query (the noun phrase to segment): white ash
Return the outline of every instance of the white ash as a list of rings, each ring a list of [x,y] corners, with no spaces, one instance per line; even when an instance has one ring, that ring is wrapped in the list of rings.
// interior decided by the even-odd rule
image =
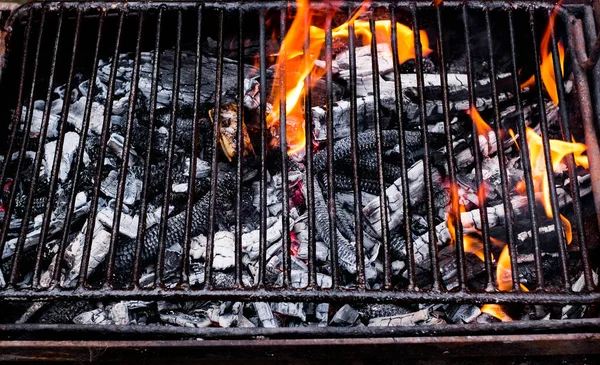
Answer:
[[[273,312],[278,313],[285,316],[289,316],[298,318],[304,322],[306,321],[306,314],[304,308],[304,303],[277,302],[275,303],[271,303],[270,305]]]
[[[123,155],[124,145],[124,137],[116,133],[112,133],[107,143],[107,147],[114,152],[119,159],[121,159]],[[135,164],[138,158],[137,154],[132,147],[129,152],[128,161],[128,166],[131,167]]]
[[[60,182],[65,182],[69,175],[71,168],[72,162],[79,144],[80,136],[74,132],[67,132],[64,137],[63,146],[58,177]],[[55,154],[58,141],[47,142],[44,148],[44,168],[48,171],[53,171]],[[48,181],[50,180],[50,176],[48,174]]]
[[[88,227],[89,220],[77,236],[67,247],[65,251],[65,260],[68,271],[62,282],[62,286],[71,286],[75,284],[80,275],[81,263],[83,254],[85,237]],[[90,251],[90,257],[88,265],[88,276],[103,262],[109,250],[111,235],[110,231],[105,230],[102,224],[97,220],[94,225],[94,229]]]
[[[210,163],[197,157],[196,162],[196,172],[195,176],[197,179],[202,178],[208,177],[211,171]],[[183,176],[190,177],[191,163],[190,159],[189,157],[185,159]]]
[[[123,196],[123,203],[130,206],[140,199],[142,188],[142,181],[136,178],[136,176],[129,170],[126,175],[125,188]],[[100,189],[105,196],[112,198],[116,198],[119,178],[119,173],[112,169],[109,174],[101,183]]]
[[[253,261],[259,259],[260,237],[260,230],[255,230],[242,235],[242,250],[249,259]],[[283,233],[282,230],[282,216],[276,217],[269,217],[267,220],[267,246],[270,247],[280,241]]]
[[[368,326],[381,326],[385,327],[396,326],[410,326],[429,325],[446,323],[441,319],[437,318],[433,316],[431,308],[426,308],[416,312],[402,315],[386,317],[381,317],[370,319]]]
[[[36,100],[33,104],[32,114],[29,114],[26,106],[22,107],[21,122],[23,123],[27,123],[27,117],[31,117],[30,135],[37,135],[41,134],[41,129],[44,115],[45,101],[41,100]],[[58,99],[52,102],[48,117],[47,138],[54,138],[58,136],[58,124],[60,119],[59,115],[62,107],[62,99]]]
[[[76,316],[72,321],[76,324],[93,324],[108,325],[114,323],[110,319],[108,314],[104,308],[98,308],[93,310],[82,313]]]
[[[179,312],[169,312],[165,313],[160,313],[160,320],[165,323],[185,327],[193,327],[197,328],[208,327],[213,323],[205,316],[194,316]]]
[[[81,133],[83,128],[83,118],[88,101],[86,96],[83,96],[69,106],[69,112],[67,122],[73,126],[77,132]],[[92,100],[88,132],[90,131],[98,135],[102,134],[102,130],[105,110],[104,105]]]
[[[126,302],[118,302],[111,306],[108,313],[109,315],[109,319],[116,325],[127,325],[130,323],[129,312],[128,306]]]
[[[274,316],[271,308],[268,303],[264,302],[254,302],[253,304],[256,311],[263,327],[268,328],[275,328],[280,326],[277,320]]]
[[[220,231],[215,233],[214,239],[213,258],[213,268],[217,270],[226,270],[235,266],[235,237],[233,233],[226,231]]]

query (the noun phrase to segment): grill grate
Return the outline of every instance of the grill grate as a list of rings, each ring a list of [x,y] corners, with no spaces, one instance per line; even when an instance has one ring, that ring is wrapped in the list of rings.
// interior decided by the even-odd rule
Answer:
[[[90,284],[85,274],[79,275],[77,287],[61,287],[60,276],[70,235],[66,228],[61,235],[56,266],[49,288],[41,285],[44,247],[50,236],[50,223],[58,187],[62,142],[58,143],[49,182],[49,197],[40,231],[31,286],[22,287],[19,268],[23,265],[28,224],[34,204],[36,179],[32,180],[25,205],[21,227],[4,288],[0,289],[0,297],[25,299],[86,298],[234,299],[239,300],[352,302],[536,303],[557,304],[599,302],[600,295],[593,282],[588,237],[573,156],[566,159],[572,189],[575,243],[579,248],[585,283],[582,292],[571,291],[567,245],[563,235],[556,189],[550,189],[550,201],[556,229],[562,285],[558,288],[545,284],[536,204],[520,92],[514,92],[516,110],[520,115],[518,127],[533,237],[536,291],[521,291],[517,269],[512,271],[513,291],[503,292],[496,289],[487,215],[481,214],[486,276],[485,291],[469,289],[460,213],[453,216],[457,223],[456,248],[458,287],[447,291],[442,283],[437,243],[431,160],[423,159],[429,247],[433,280],[430,288],[418,288],[411,229],[410,195],[403,194],[403,231],[407,240],[407,284],[399,287],[393,283],[390,234],[387,209],[382,209],[383,288],[370,290],[366,284],[359,167],[356,64],[354,28],[350,26],[350,124],[356,236],[356,284],[348,289],[341,282],[335,212],[334,143],[328,143],[326,165],[332,288],[319,287],[317,278],[315,184],[307,183],[308,231],[308,287],[293,288],[291,274],[290,235],[283,233],[283,287],[271,287],[264,282],[267,269],[267,177],[268,171],[267,126],[261,122],[258,173],[260,177],[260,242],[258,286],[246,287],[242,278],[242,183],[245,171],[242,148],[237,151],[235,178],[235,287],[220,289],[212,281],[219,180],[219,131],[215,126],[209,151],[212,160],[204,286],[197,288],[189,285],[193,211],[193,203],[186,207],[181,281],[173,288],[162,282],[169,220],[162,218],[159,224],[155,287],[145,288],[140,285],[146,216],[150,202],[147,198],[151,178],[152,132],[147,136],[139,224],[133,264],[134,286],[121,288],[114,281],[119,235],[112,234],[103,285]],[[280,3],[157,3],[101,3],[32,3],[18,10],[8,22],[11,28],[7,69],[2,73],[1,90],[12,101],[0,111],[11,135],[6,139],[6,156],[24,156],[30,145],[31,112],[21,116],[23,110],[33,111],[35,98],[43,94],[45,104],[38,142],[34,141],[36,152],[32,171],[41,169],[53,91],[61,79],[71,91],[77,67],[85,67],[95,81],[101,59],[108,56],[117,61],[122,52],[133,52],[132,85],[139,84],[142,51],[153,50],[149,110],[150,130],[154,130],[157,109],[159,66],[162,49],[174,47],[172,90],[179,96],[181,77],[181,52],[184,43],[194,39],[195,58],[193,120],[198,121],[202,115],[200,100],[203,46],[208,26],[216,25],[216,66],[214,111],[222,108],[226,23],[235,19],[238,39],[247,39],[249,28],[258,25],[259,48],[260,120],[267,120],[267,11],[279,11],[280,37],[284,38],[290,9]],[[468,13],[473,12],[484,15],[496,136],[505,130],[500,115],[496,69],[495,41],[490,18],[498,14],[507,18],[513,90],[520,90],[516,21],[528,20],[534,58],[533,68],[536,79],[541,80],[540,59],[538,52],[539,18],[548,19],[553,7],[546,4],[448,3],[434,9],[424,3],[373,4],[373,8],[389,13],[392,26],[392,55],[398,60],[396,19],[408,18],[412,28],[421,30],[425,12],[435,25],[441,86],[444,130],[451,130],[447,61],[449,45],[443,42],[452,21],[445,13],[448,8],[463,14],[469,105],[477,105]],[[0,253],[6,250],[20,176],[25,159],[20,157],[15,171],[8,171],[8,163],[3,164],[0,177],[4,187],[11,178],[0,235]],[[414,32],[415,62],[421,135],[424,156],[431,156],[425,111],[424,63],[419,32]],[[380,204],[385,205],[380,86],[377,77],[373,84],[375,134]],[[328,136],[333,136],[333,38],[330,26],[325,37],[326,126]],[[129,96],[122,156],[130,156],[138,88],[132,87]],[[571,63],[575,63],[572,14],[585,14],[585,6],[573,6],[560,11],[561,24],[567,30]],[[398,126],[402,191],[409,191],[407,152],[404,128]],[[561,105],[567,105],[556,37],[553,33],[550,42]],[[551,155],[542,84],[537,82],[537,101],[542,111],[540,125],[544,152]],[[89,217],[97,216],[104,165],[100,162],[94,174]],[[86,133],[82,133],[77,149],[73,187],[86,177],[83,164]],[[598,122],[592,112],[586,116],[582,110],[600,106],[595,86],[592,98],[579,100],[584,127]],[[401,65],[393,62],[397,115],[403,115]],[[317,182],[311,137],[306,140],[306,181]],[[115,206],[121,207],[125,198],[127,163],[120,163]],[[112,61],[105,105],[113,106],[119,62]],[[518,267],[516,233],[512,224],[505,224],[513,269]],[[502,147],[498,149],[503,196],[508,197],[511,187]],[[87,230],[80,273],[87,273],[95,222]],[[563,141],[572,140],[569,108],[559,108]],[[65,228],[74,222],[77,191],[72,188],[64,221]],[[105,108],[100,144],[106,146],[110,136],[110,107]],[[194,123],[191,157],[202,152],[198,123]],[[476,183],[482,185],[482,154],[474,147]],[[306,130],[313,131],[310,92],[305,96]],[[587,145],[593,182],[596,168],[594,158],[599,145]],[[244,67],[237,67],[237,95],[244,95]],[[83,130],[87,130],[94,112],[91,101],[85,105]],[[169,135],[175,136],[178,98],[174,98]],[[282,189],[283,217],[290,214],[288,189]],[[457,182],[455,160],[447,159],[450,183]],[[284,153],[280,160],[283,181],[288,181],[288,158]],[[286,150],[286,123],[283,115],[280,124],[281,147]],[[122,210],[115,209],[112,232],[118,232]],[[506,198],[503,205],[509,221],[514,221],[512,204]],[[169,139],[166,161],[174,160],[174,137]],[[244,42],[237,42],[238,64],[243,64]],[[161,204],[163,212],[169,210],[170,192],[168,188]],[[454,142],[449,136],[445,144],[449,156],[453,156]],[[173,171],[169,163],[165,186],[172,186]],[[67,120],[69,100],[68,91],[61,113]],[[377,56],[372,61],[372,74],[380,74]],[[98,150],[97,161],[105,161],[106,149]],[[282,91],[280,108],[285,115],[286,97]],[[189,187],[196,186],[196,175],[189,173]],[[18,129],[20,119],[28,118],[24,132]],[[371,52],[377,54],[376,36],[371,39]],[[576,85],[588,84],[583,73],[579,75]],[[349,15],[360,4],[345,4]],[[64,141],[66,128],[59,127],[59,141]],[[189,189],[187,201],[195,202],[194,189]],[[238,146],[244,145],[242,132],[236,135]],[[480,195],[479,206],[485,212],[486,200]],[[94,87],[88,88],[87,101],[93,98]],[[196,159],[191,158],[190,171],[196,171]],[[473,144],[478,146],[477,133],[473,126]],[[238,111],[243,109],[243,97],[238,97]],[[289,232],[288,219],[284,219],[283,232]],[[375,35],[375,20],[371,16],[370,27]],[[554,186],[553,173],[549,173],[549,186]],[[237,123],[242,126],[242,114],[238,112]],[[585,26],[594,28],[585,18]],[[197,32],[186,34],[189,28]]]

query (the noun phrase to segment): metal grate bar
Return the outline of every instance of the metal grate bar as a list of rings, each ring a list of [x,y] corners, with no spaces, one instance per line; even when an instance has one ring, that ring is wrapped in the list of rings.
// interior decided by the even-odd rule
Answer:
[[[33,75],[27,110],[25,118],[28,122],[25,128],[25,132],[22,144],[19,150],[19,157],[24,155],[26,147],[31,128],[31,124],[33,101],[36,81],[36,77],[38,70],[41,45],[46,17],[46,9],[42,8],[40,25],[33,67]],[[2,253],[4,252],[10,222],[12,217],[13,203],[15,199],[16,187],[22,166],[23,159],[19,159],[15,173],[15,179],[11,182],[9,197],[5,211],[4,220],[0,234],[0,238]],[[15,266],[18,256],[15,255],[12,260],[12,266]],[[16,122],[20,121],[21,113],[21,109],[17,112],[19,117]],[[22,73],[22,82],[24,77]],[[6,183],[4,179],[3,183]]]
[[[94,178],[94,186],[92,198],[90,205],[90,217],[94,217],[88,223],[85,239],[85,247],[83,264],[85,265],[80,273],[83,279],[83,285],[87,283],[89,257],[92,244],[93,235],[95,228],[99,198],[100,186],[105,155],[105,150],[103,147],[99,152],[97,163],[97,169]],[[113,103],[115,86],[116,74],[118,66],[119,48],[120,48],[125,12],[119,12],[118,27],[115,44],[113,58],[114,61],[111,68],[109,83],[107,93],[100,145],[106,146],[108,139],[111,111]]]
[[[486,197],[479,193],[479,189],[484,189],[482,171],[482,154],[479,145],[479,133],[474,122],[472,124],[473,153],[475,164],[475,182],[478,189],[478,203],[481,220],[481,234],[483,238],[484,254],[489,250],[490,235],[489,234],[489,224],[487,214],[487,208]],[[469,92],[469,105],[471,109],[476,107],[476,99],[473,77],[473,67],[472,63],[473,57],[471,50],[470,33],[470,28],[467,22],[468,16],[468,7],[465,3],[462,8],[462,12],[465,41],[467,80]],[[464,267],[465,257],[464,246],[461,244],[457,244],[458,259],[460,263],[459,285],[463,286],[466,278],[464,274]],[[485,257],[486,265],[487,269],[491,260],[488,251]],[[488,270],[488,277],[492,275]]]
[[[267,217],[267,173],[266,160],[267,138],[267,129],[265,123],[261,123],[260,128],[260,225],[259,250],[260,264],[257,283],[259,287],[263,287],[266,269],[267,229],[266,223]],[[267,98],[266,83],[266,41],[265,18],[265,13],[261,10],[259,14],[259,31],[260,53],[259,57],[260,85],[260,108],[259,113],[261,121],[265,121],[267,116],[266,113],[266,102]]]
[[[148,153],[144,161],[144,173],[142,187],[142,204],[140,210],[140,219],[138,229],[134,264],[133,271],[133,278],[134,286],[138,289],[141,270],[142,244],[145,242],[146,234],[148,202],[148,189],[150,182],[151,154]],[[150,93],[149,112],[149,129],[152,133],[149,133],[146,142],[148,151],[152,151],[153,145],[153,134],[155,128],[158,85],[158,76],[160,60],[160,53],[161,33],[164,10],[163,8],[159,8],[156,21],[156,25],[154,51],[152,75],[152,84]],[[157,261],[155,264],[155,273],[157,270]]]
[[[548,123],[544,104],[540,66],[540,56],[537,49],[535,26],[535,12],[530,8],[529,15],[530,28],[534,44],[532,45],[535,62],[535,76],[540,112],[540,126],[544,152],[544,157],[548,181],[548,185],[552,187],[556,187],[554,176],[548,132]],[[550,187],[549,191],[550,195],[550,201],[552,213],[557,234],[561,271],[563,283],[566,290],[569,290],[571,286],[568,275],[567,250],[565,239],[563,232],[563,225],[560,216],[556,189]]]
[[[399,122],[397,128],[398,132],[401,174],[401,183],[402,191],[404,192],[402,205],[403,209],[404,232],[403,232],[406,244],[406,265],[408,273],[408,290],[414,290],[416,270],[414,257],[415,257],[412,233],[412,221],[410,195],[408,183],[408,169],[405,132],[401,122]],[[399,118],[403,115],[402,90],[402,86],[400,74],[400,68],[398,52],[398,38],[397,29],[396,10],[395,6],[390,6],[392,54],[393,59],[395,90],[395,106],[396,112]]]
[[[282,236],[283,262],[283,287],[289,287],[291,280],[291,266],[290,243],[289,205],[288,172],[287,139],[286,100],[286,67],[284,61],[279,69],[280,75],[279,81],[280,101],[280,139],[281,161],[282,183]],[[286,28],[287,12],[286,8],[282,8],[280,12],[280,35],[282,42],[286,35]],[[279,56],[287,60],[288,55],[284,53]]]
[[[221,9],[219,12],[219,21],[217,45],[217,63],[215,87],[215,100],[213,134],[212,159],[211,194],[209,209],[209,221],[207,237],[205,278],[205,285],[207,289],[211,289],[213,284],[212,281],[212,271],[214,255],[213,253],[215,232],[214,228],[216,220],[215,214],[217,201],[218,167],[218,144],[220,124],[221,94],[223,70],[223,36],[224,14]],[[261,20],[261,31],[264,30],[264,24]],[[264,100],[261,95],[261,103]]]
[[[236,132],[237,150],[236,179],[236,208],[235,213],[236,217],[235,238],[235,283],[236,287],[243,287],[242,270],[242,223],[241,218],[242,200],[243,160],[245,146],[244,145],[244,137],[242,132],[242,128],[238,127]],[[243,17],[244,13],[240,9],[239,16],[238,49],[238,64],[243,65],[244,50]],[[244,71],[243,67],[238,67],[238,95],[244,95]],[[243,119],[244,98],[238,97],[238,106],[237,125],[242,127]],[[199,33],[198,38],[198,49],[200,49],[200,42],[201,36]],[[191,157],[195,160],[196,153]]]
[[[334,145],[333,141],[328,141],[326,148],[327,152],[327,203],[329,223],[329,236],[331,263],[332,289],[338,288],[339,274],[338,266],[339,260],[338,241],[336,221],[335,184],[335,179],[333,167],[334,165]],[[326,106],[326,114],[327,136],[334,136],[333,121],[333,110],[332,61],[332,16],[328,15],[326,20],[325,49],[326,77],[326,87],[327,91]]]
[[[518,77],[514,26],[513,19],[513,12],[509,9],[508,16],[512,66],[511,70],[513,81],[516,108],[519,115],[518,131],[521,148],[521,157],[523,161],[529,161],[529,151],[525,135],[525,118],[523,112]],[[532,233],[534,245],[534,264],[538,288],[543,289],[543,282],[544,280],[541,267],[541,254],[539,242],[537,216],[535,208],[535,198],[531,173],[531,167],[528,163],[524,163],[523,165],[528,201],[528,205],[531,218]],[[516,245],[509,247],[510,258],[511,264],[513,291],[520,291],[519,278],[517,270],[517,257],[518,253]]]
[[[501,131],[505,131],[504,124],[500,116],[497,86],[496,77],[497,79],[496,70],[493,39],[491,33],[490,16],[490,12],[487,7],[485,10],[486,30],[490,69],[490,75],[495,126],[494,131],[497,141],[501,141]],[[513,228],[514,219],[513,206],[507,199],[503,199],[503,205],[505,216],[505,229],[509,250],[516,248],[514,226]],[[505,152],[503,148],[498,148],[498,161],[500,170],[501,186],[503,196],[509,196],[510,188],[509,178],[507,172]],[[494,286],[493,277],[491,270],[491,259],[489,255],[489,246],[486,241],[484,248],[487,250],[484,253],[486,260],[486,267],[488,283],[487,288],[491,290]],[[513,287],[518,284],[513,277]]]
[[[439,261],[438,254],[438,240],[434,232],[435,223],[433,215],[434,205],[431,162],[427,157],[430,155],[429,142],[425,112],[425,96],[423,76],[422,57],[422,49],[420,35],[418,31],[414,31],[415,65],[417,83],[419,100],[419,116],[423,147],[423,153],[426,157],[423,159],[424,169],[424,181],[426,196],[428,235],[429,252],[431,263],[431,268],[433,279],[432,290],[436,292],[441,290]],[[412,17],[413,29],[419,30],[417,9],[414,4],[410,9]]]
[[[54,198],[57,188],[59,168],[55,168],[52,173],[50,184],[47,207],[45,212],[40,235],[40,243],[38,248],[34,270],[33,287],[39,287],[39,276],[41,268],[41,261],[47,237],[51,215],[54,205]],[[71,90],[73,78],[78,44],[80,36],[80,30],[83,13],[80,9],[77,13],[76,24],[72,55],[69,68],[69,73],[65,90]],[[53,163],[53,166],[60,166],[60,162],[66,129],[66,122],[60,125],[59,137]],[[58,257],[52,277],[52,282],[58,282],[64,257],[65,245],[61,242],[58,252]],[[66,120],[69,114],[69,108],[71,97],[70,93],[65,92],[65,100],[62,110],[62,114]],[[70,195],[74,198],[75,192],[75,187]]]
[[[64,16],[64,9],[61,9],[59,14],[53,53],[44,110],[43,112],[42,123],[40,127],[40,141],[44,141],[47,134],[50,115],[51,99],[58,55],[58,51]],[[37,179],[33,179],[31,183],[30,189],[28,194],[24,216],[22,220],[20,233],[17,241],[15,253],[10,276],[10,285],[16,285],[19,275],[18,269],[29,224],[29,216],[33,201],[33,197],[36,186]],[[39,142],[36,154],[33,171],[39,171],[41,165],[43,144]],[[34,113],[30,113],[31,118]]]
[[[381,130],[380,111],[379,106],[381,102],[380,97],[379,77],[373,77],[374,110],[373,113],[374,114],[376,142],[377,164],[377,174],[380,192],[380,202],[382,241],[384,256],[383,268],[384,274],[383,284],[385,288],[391,287],[390,237],[388,222],[388,217],[386,191],[383,169],[383,152],[381,138]],[[375,22],[371,16],[369,22],[372,35],[371,42],[372,64],[372,75],[379,75],[379,70],[377,52],[377,46]]]
[[[576,169],[574,159],[572,155],[567,155],[566,160],[568,169],[569,179],[571,183],[571,196],[573,203],[575,221],[574,230],[582,257],[583,271],[586,288],[588,290],[593,290],[594,286],[591,274],[590,261],[586,236],[584,230],[583,216],[580,198],[580,189],[578,179],[574,169]],[[559,58],[557,41],[554,30],[552,29],[550,42],[553,61],[554,74],[557,85],[557,92],[559,100],[559,106],[567,105],[561,67]],[[567,108],[559,107],[561,129],[564,141],[572,141],[571,129],[568,122],[568,112]],[[548,13],[549,18],[551,13]]]
[[[356,146],[358,137],[356,94],[357,96],[356,83],[357,76],[356,73],[356,61],[355,42],[354,21],[348,26],[348,42],[350,75],[351,93],[350,102],[350,117],[351,139],[352,173],[353,185],[354,211],[356,242],[357,272],[357,283],[360,288],[365,288],[365,282],[364,244],[362,210],[359,204],[362,200],[360,185],[359,169],[358,165],[359,159],[358,151]],[[349,17],[351,17],[350,8],[349,10]]]

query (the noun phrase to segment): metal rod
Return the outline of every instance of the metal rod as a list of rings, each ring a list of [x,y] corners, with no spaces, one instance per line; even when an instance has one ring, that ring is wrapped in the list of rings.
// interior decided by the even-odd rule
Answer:
[[[317,284],[316,266],[316,237],[314,189],[314,185],[315,181],[314,177],[313,158],[313,134],[312,105],[312,92],[310,87],[307,87],[304,102],[305,131],[307,136],[305,140],[306,164],[306,179],[305,183],[307,192],[306,197],[308,230],[307,228],[308,240],[308,287],[312,288]],[[305,36],[305,41],[303,49],[305,54],[309,53],[310,41],[310,34],[309,30],[311,19],[310,13],[307,11],[304,21]],[[311,76],[309,72],[305,79],[305,85],[311,85]],[[308,56],[305,59],[305,68],[310,67]]]
[[[212,157],[211,192],[209,208],[209,220],[207,238],[205,276],[205,288],[209,290],[212,288],[213,250],[216,218],[217,202],[218,166],[218,151],[219,146],[218,142],[220,133],[220,119],[223,67],[223,30],[224,14],[223,10],[219,10],[218,24],[217,55],[215,94],[213,136]],[[261,97],[261,102],[264,100]]]
[[[357,146],[358,133],[357,110],[357,86],[355,40],[354,22],[350,22],[348,29],[348,40],[349,62],[351,91],[350,100],[350,114],[351,152],[354,201],[354,212],[356,243],[357,269],[357,284],[360,288],[364,288],[366,283],[365,272],[364,249],[364,242],[362,222],[363,215],[362,208],[362,195],[360,187],[359,161],[359,157]]]
[[[494,131],[498,147],[498,161],[500,173],[502,196],[509,197],[511,188],[506,165],[506,157],[504,148],[502,148],[503,132],[505,130],[502,119],[500,115],[497,86],[496,77],[496,71],[493,39],[491,31],[490,13],[488,8],[485,8],[486,32],[488,47],[490,77],[492,93],[492,102],[495,122]],[[516,248],[514,226],[514,214],[512,205],[509,199],[503,199],[503,205],[505,213],[504,226],[507,239],[512,258],[512,252],[516,252]],[[484,242],[484,251],[488,284],[486,288],[489,292],[494,289],[492,268],[491,267],[491,258],[489,254],[489,242]],[[518,274],[516,270],[512,270],[513,277]]]
[[[49,228],[50,221],[54,207],[54,198],[56,193],[58,181],[58,174],[60,170],[61,160],[64,140],[68,123],[61,123],[59,129],[59,138],[56,148],[52,165],[53,169],[50,180],[48,197],[40,234],[40,242],[37,253],[32,282],[33,287],[39,287],[39,276],[41,269],[41,264]],[[82,16],[83,12],[79,9],[77,12],[76,25],[68,77],[65,89],[65,98],[61,113],[62,120],[67,120],[69,113],[69,106],[71,102],[71,95],[70,91],[72,87],[76,57],[80,34]],[[61,240],[56,258],[52,281],[57,282],[60,276],[65,249],[65,245]],[[76,185],[73,185],[71,195],[75,194]],[[63,230],[68,231],[68,226],[64,226]]]
[[[561,221],[555,182],[550,144],[549,139],[548,124],[542,87],[542,82],[540,66],[540,54],[538,54],[535,27],[535,15],[533,9],[530,9],[529,16],[530,29],[533,41],[532,47],[535,65],[534,73],[536,81],[536,85],[540,115],[540,126],[546,169],[546,177],[548,180],[551,210],[557,235],[561,270],[562,278],[565,290],[569,290],[571,285],[569,281],[567,261],[568,256],[562,221]]]
[[[401,185],[403,193],[403,232],[406,244],[406,264],[408,279],[408,290],[414,290],[416,273],[414,247],[412,233],[412,209],[410,199],[410,194],[408,180],[408,169],[405,133],[402,123],[402,118],[404,110],[403,105],[402,87],[400,73],[400,67],[398,51],[398,41],[396,17],[396,10],[394,5],[390,6],[391,28],[391,36],[392,52],[394,71],[395,93],[396,115],[398,119],[397,125],[399,140],[400,168],[401,172]]]
[[[244,110],[244,69],[243,64],[244,50],[243,17],[244,13],[240,9],[239,14],[238,49],[238,102],[237,125],[236,135],[237,147],[236,180],[236,204],[235,213],[236,217],[235,234],[235,284],[237,288],[243,286],[242,270],[243,266],[242,259],[242,196],[243,172],[244,150],[245,149],[244,142],[243,126],[244,120],[243,116]]]
[[[146,236],[148,203],[148,191],[150,183],[151,173],[151,159],[152,153],[147,153],[144,160],[144,172],[141,196],[140,217],[138,226],[135,256],[133,266],[133,280],[135,288],[139,287],[139,280],[141,272],[142,248]],[[154,47],[152,76],[149,105],[149,119],[148,134],[146,142],[147,150],[152,152],[153,148],[154,132],[156,121],[156,114],[158,83],[158,74],[160,66],[160,49],[162,22],[164,10],[161,6],[158,12],[156,21],[155,42]],[[155,261],[154,272],[158,272],[158,263]]]
[[[52,97],[58,53],[64,18],[64,9],[61,9],[58,16],[57,26],[50,71],[47,88],[44,108],[40,130],[39,140],[34,163],[33,171],[40,171],[44,147],[49,126],[51,103],[51,97]],[[22,219],[21,228],[14,253],[10,277],[9,281],[10,285],[15,285],[19,277],[19,264],[21,260],[21,256],[29,225],[29,214],[30,216],[36,186],[39,179],[34,177],[31,181],[24,213]],[[34,112],[30,112],[31,119]],[[23,159],[23,155],[19,155],[20,159]],[[39,242],[42,247],[44,242]],[[59,168],[55,165],[54,168]]]
[[[98,17],[98,28],[93,61],[91,67],[91,75],[90,80],[95,80],[97,75],[99,60],[99,56],[103,24],[105,16],[105,12],[99,12]],[[85,147],[87,139],[88,133],[82,133],[78,148],[73,182],[73,186],[78,186],[81,176],[81,169],[83,164]],[[95,82],[91,82],[89,86],[84,109],[82,127],[82,131],[88,131],[90,123],[93,96],[96,87]],[[75,203],[77,193],[75,188],[70,195],[69,203],[64,221],[65,227],[70,227],[72,222]],[[87,262],[89,259],[89,248],[84,243],[80,274],[79,284],[82,282],[83,272],[87,271]],[[60,245],[66,247],[69,237],[69,229],[64,229]],[[86,264],[85,268],[83,265],[84,261]]]
[[[113,218],[109,251],[106,259],[108,263],[107,265],[105,285],[111,288],[113,287],[114,264],[120,233],[120,222],[127,178],[129,167],[129,156],[131,149],[131,138],[134,127],[133,123],[137,96],[139,77],[141,46],[145,13],[141,12],[138,16],[138,24],[135,51],[132,70],[132,75],[128,105],[128,108],[124,141],[124,147],[121,156],[121,164],[119,173],[115,200],[116,202]],[[113,62],[118,64],[118,60],[116,57]]]
[[[94,177],[94,184],[91,202],[90,203],[90,210],[84,246],[84,251],[81,264],[80,279],[80,283],[86,287],[87,274],[89,257],[97,218],[97,212],[99,200],[100,188],[100,184],[103,174],[104,159],[106,154],[106,148],[100,148],[96,165],[96,171]],[[99,146],[106,146],[110,129],[110,122],[115,89],[116,73],[118,68],[119,50],[121,42],[125,12],[120,10],[119,15],[116,38],[114,46],[113,61],[111,67],[108,85],[102,129]]]
[[[427,123],[425,113],[425,93],[423,77],[422,58],[422,49],[418,24],[417,10],[416,5],[412,4],[411,9],[414,33],[415,61],[415,68],[417,81],[419,102],[419,116],[423,147],[424,181],[426,196],[427,218],[428,230],[429,252],[431,264],[432,280],[432,292],[438,292],[441,288],[440,271],[438,253],[438,241],[434,230],[435,224],[433,213],[435,209],[434,205],[432,176],[431,163],[429,158],[430,154],[429,138],[427,130]]]
[[[38,37],[35,52],[35,57],[33,61],[33,66],[31,86],[27,104],[27,108],[25,118],[25,125],[22,144],[19,150],[19,157],[14,175],[15,179],[11,181],[9,197],[6,203],[2,228],[0,234],[0,247],[3,254],[5,247],[12,214],[13,204],[15,200],[15,195],[17,190],[17,186],[22,166],[24,160],[24,156],[29,139],[33,109],[34,95],[39,65],[39,61],[42,39],[45,26],[47,9],[44,6],[41,11],[41,16]],[[17,123],[21,122],[21,118],[22,106],[17,112],[18,119],[15,117],[15,127],[17,130]],[[24,78],[26,69],[22,69],[20,90],[23,91]],[[31,25],[29,22],[28,27],[31,31]],[[14,259],[12,265],[14,267]],[[31,15],[30,19],[34,18]],[[28,34],[27,39],[30,39]]]
[[[531,218],[531,228],[534,247],[534,268],[536,275],[538,289],[544,289],[544,279],[541,264],[541,254],[539,240],[537,216],[535,202],[535,194],[531,174],[532,174],[529,156],[529,150],[525,134],[525,121],[522,106],[520,88],[518,81],[515,35],[513,19],[513,12],[509,8],[508,15],[511,55],[511,70],[513,81],[516,108],[519,118],[517,125],[521,149],[521,157],[528,200],[528,205]],[[520,291],[521,289],[519,282],[517,259],[518,252],[515,246],[509,246],[513,287],[513,291]]]
[[[379,199],[381,219],[381,226],[383,250],[384,259],[383,262],[383,268],[384,274],[383,287],[387,289],[391,288],[391,265],[390,235],[388,223],[388,215],[386,191],[386,187],[383,169],[383,152],[381,138],[381,125],[379,105],[380,105],[380,92],[379,77],[373,77],[373,90],[374,100],[373,105],[374,109],[373,113],[374,115],[376,143],[376,150],[378,170],[378,179],[380,194]],[[372,75],[379,75],[378,57],[377,46],[375,20],[371,16],[369,20],[370,30],[372,35],[371,42],[371,54],[376,56],[372,56]]]
[[[289,287],[291,280],[290,234],[289,213],[288,165],[287,144],[287,132],[286,87],[286,66],[288,54],[284,53],[279,55],[279,60],[283,59],[285,61],[279,63],[279,69],[280,113],[279,117],[280,131],[281,168],[282,176],[282,237],[283,263],[283,287]],[[280,11],[280,36],[283,43],[286,35],[286,28],[287,10],[283,6]]]
[[[334,144],[333,137],[334,133],[333,124],[333,108],[332,51],[332,29],[331,24],[332,20],[332,16],[328,15],[326,21],[325,50],[326,74],[326,87],[327,91],[326,104],[326,116],[327,136],[329,136],[329,140],[327,144],[327,184],[328,200],[327,200],[329,219],[329,233],[331,264],[332,286],[335,289],[338,285],[339,280],[337,238],[335,191],[335,179],[333,165],[334,167]]]

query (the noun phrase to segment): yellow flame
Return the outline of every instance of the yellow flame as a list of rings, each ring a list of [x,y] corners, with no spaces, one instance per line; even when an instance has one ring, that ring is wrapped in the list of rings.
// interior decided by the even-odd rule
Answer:
[[[316,67],[316,62],[319,58],[325,45],[326,30],[310,24],[314,14],[310,7],[309,0],[297,0],[297,11],[291,26],[283,41],[277,57],[277,65],[271,95],[273,108],[271,113],[267,116],[267,128],[273,128],[279,125],[281,112],[280,105],[281,96],[280,83],[282,77],[285,82],[285,93],[286,136],[289,155],[296,153],[305,148],[306,136],[302,101],[308,88],[313,86],[326,72],[326,68]],[[367,45],[372,39],[369,22],[357,18],[368,9],[369,2],[365,1],[358,11],[348,21],[332,30],[332,36],[338,38],[348,38],[348,26],[354,22],[355,34]],[[415,58],[414,32],[407,26],[397,22],[399,63]],[[377,42],[391,44],[391,22],[387,20],[377,20],[375,24]],[[425,31],[420,31],[420,40],[422,47],[422,55],[427,56],[432,52],[429,46],[429,41]],[[310,46],[305,54],[304,50],[304,39],[308,31],[310,39]],[[311,85],[305,85],[305,78],[311,74]]]
[[[502,321],[503,322],[509,322],[514,320],[506,313],[501,305],[497,304],[485,304],[481,309],[481,313],[486,313]]]
[[[540,45],[541,62],[540,67],[540,73],[543,84],[549,96],[556,106],[559,102],[558,97],[556,80],[552,55],[551,51],[548,51],[551,34],[554,27],[555,20],[557,13],[562,1],[559,1],[551,15]],[[564,47],[561,41],[558,44],[558,51],[561,70],[561,74],[564,75]],[[526,88],[535,84],[535,76],[532,77],[522,84],[521,83],[521,88]]]

